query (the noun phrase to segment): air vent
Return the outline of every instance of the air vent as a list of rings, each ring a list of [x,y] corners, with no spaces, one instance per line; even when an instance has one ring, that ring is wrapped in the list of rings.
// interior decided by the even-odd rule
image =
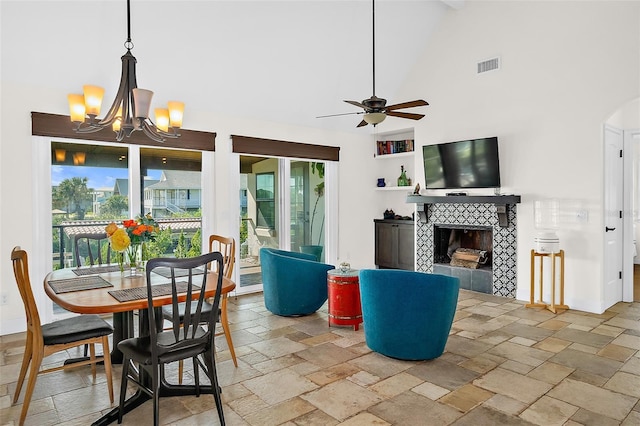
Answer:
[[[496,70],[500,69],[500,57],[495,57],[497,58],[493,58],[482,61],[477,63],[477,74],[481,74],[487,72]]]

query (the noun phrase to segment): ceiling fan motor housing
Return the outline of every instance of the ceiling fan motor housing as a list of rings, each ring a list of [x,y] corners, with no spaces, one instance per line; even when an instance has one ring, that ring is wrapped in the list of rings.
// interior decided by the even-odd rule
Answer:
[[[377,96],[372,96],[371,98],[363,100],[362,103],[367,109],[367,112],[383,112],[386,105],[386,99],[375,97]]]

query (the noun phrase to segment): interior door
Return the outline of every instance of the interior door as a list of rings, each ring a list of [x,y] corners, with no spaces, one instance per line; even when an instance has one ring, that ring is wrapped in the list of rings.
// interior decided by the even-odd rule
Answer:
[[[622,278],[623,264],[623,246],[622,242],[623,222],[622,216],[623,206],[623,160],[621,154],[623,146],[623,131],[609,126],[605,126],[604,133],[604,146],[605,150],[604,157],[604,170],[605,174],[604,185],[604,242],[605,246],[604,279],[604,305],[605,309],[622,300],[623,294]]]

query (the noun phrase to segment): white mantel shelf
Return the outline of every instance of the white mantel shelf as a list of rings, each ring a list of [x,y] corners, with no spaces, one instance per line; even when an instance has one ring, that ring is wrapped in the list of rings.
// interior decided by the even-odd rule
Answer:
[[[508,205],[520,203],[522,198],[518,195],[496,195],[492,196],[470,195],[433,196],[415,195],[408,195],[406,201],[408,203],[424,204],[425,214],[428,204],[449,203],[453,203],[457,204],[464,203],[487,203],[495,205],[500,227],[508,227],[509,223],[506,206]]]

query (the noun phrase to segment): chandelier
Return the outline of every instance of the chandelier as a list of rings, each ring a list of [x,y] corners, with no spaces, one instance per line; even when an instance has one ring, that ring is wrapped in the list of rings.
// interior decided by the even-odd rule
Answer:
[[[155,125],[149,117],[149,113],[153,92],[149,90],[138,88],[136,78],[136,58],[131,54],[131,50],[134,46],[131,40],[130,9],[130,0],[127,0],[127,39],[124,45],[127,51],[121,58],[122,62],[122,72],[119,87],[114,101],[104,118],[99,119],[104,89],[97,86],[87,85],[83,86],[83,94],[68,94],[71,120],[75,126],[75,131],[79,133],[88,133],[97,132],[110,126],[116,133],[116,141],[122,141],[124,137],[128,137],[135,131],[141,130],[151,139],[157,142],[164,142],[165,138],[176,138],[180,136],[178,131],[182,125],[184,103],[177,101],[168,101],[168,108],[155,108]]]

